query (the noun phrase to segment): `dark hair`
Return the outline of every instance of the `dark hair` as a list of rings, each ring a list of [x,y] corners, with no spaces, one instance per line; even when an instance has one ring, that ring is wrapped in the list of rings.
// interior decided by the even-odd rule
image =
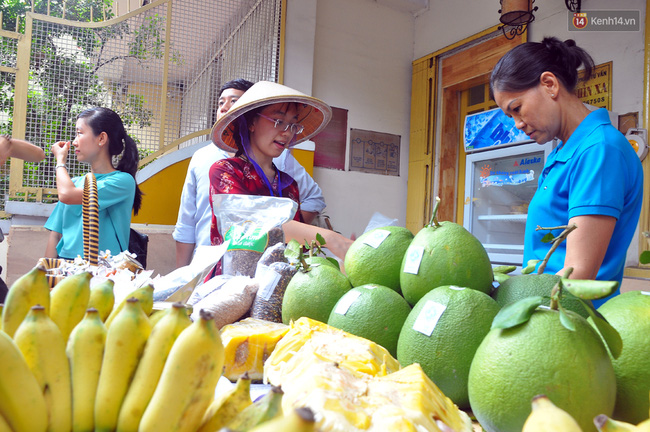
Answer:
[[[119,155],[123,152],[116,169],[131,174],[135,180],[139,159],[138,149],[136,143],[126,132],[122,121],[119,115],[110,109],[102,107],[96,107],[84,111],[78,115],[78,119],[84,119],[87,125],[92,129],[94,134],[98,135],[104,132],[107,134],[109,143],[109,155],[114,156]],[[134,213],[137,214],[141,206],[142,197],[142,193],[136,181],[136,189],[133,206]]]
[[[490,92],[499,91],[523,91],[535,87],[540,83],[539,78],[544,71],[552,72],[570,93],[575,89],[578,79],[578,68],[583,64],[587,77],[591,75],[594,65],[592,57],[583,49],[577,46],[574,40],[569,39],[563,42],[554,37],[546,37],[540,42],[527,42],[517,46],[506,53],[498,62],[491,73],[490,82]]]
[[[251,87],[252,87],[253,83],[247,80],[239,78],[227,82],[223,84],[219,91],[219,98],[225,90],[230,89],[234,89],[239,90],[245,92]]]

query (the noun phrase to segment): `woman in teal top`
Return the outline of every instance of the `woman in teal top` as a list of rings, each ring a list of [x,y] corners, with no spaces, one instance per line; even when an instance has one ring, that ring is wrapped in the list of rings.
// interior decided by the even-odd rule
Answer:
[[[560,141],[547,160],[539,179],[538,188],[529,206],[525,233],[524,252],[524,264],[531,259],[543,260],[551,246],[541,240],[547,232],[535,230],[537,226],[552,227],[575,224],[577,227],[551,256],[545,271],[562,275],[567,267],[573,268],[572,278],[622,281],[627,250],[637,227],[643,196],[643,173],[640,161],[629,142],[611,123],[606,109],[590,111],[574,93],[578,78],[578,67],[585,66],[586,76],[590,76],[594,65],[592,58],[571,39],[564,42],[548,36],[540,42],[528,42],[515,47],[500,59],[492,73],[490,83],[495,100],[501,109],[515,120],[515,125],[538,143],[545,143],[556,137]],[[596,307],[604,300],[594,301]]]
[[[141,192],[134,179],[139,159],[137,145],[128,135],[118,114],[107,108],[98,107],[84,111],[78,117],[76,124],[76,137],[72,143],[78,160],[90,164],[90,171],[96,176],[99,210],[99,250],[110,250],[113,255],[128,249],[132,209],[136,215],[141,205]],[[45,257],[73,259],[83,255],[83,229],[82,206],[84,177],[71,178],[68,173],[66,163],[71,143],[61,141],[52,145],[52,152],[57,161],[56,170],[57,188],[59,201],[44,227],[50,231]],[[116,168],[113,164],[114,156],[120,157]]]

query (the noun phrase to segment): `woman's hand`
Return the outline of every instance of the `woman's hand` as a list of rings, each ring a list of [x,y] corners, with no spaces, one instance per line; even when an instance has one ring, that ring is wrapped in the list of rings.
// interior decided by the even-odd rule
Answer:
[[[324,238],[326,248],[342,261],[343,261],[348,250],[354,240],[345,237],[337,232],[293,220],[283,224],[283,228],[286,241],[294,239],[301,244],[308,243],[316,239],[318,233]]]
[[[65,164],[68,156],[71,144],[70,141],[59,141],[51,146],[51,150],[58,164]]]

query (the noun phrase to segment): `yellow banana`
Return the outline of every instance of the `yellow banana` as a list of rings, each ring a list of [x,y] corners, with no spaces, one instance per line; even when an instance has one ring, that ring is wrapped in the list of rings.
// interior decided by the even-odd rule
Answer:
[[[65,350],[65,342],[59,328],[46,313],[43,306],[37,305],[32,307],[22,323],[15,332],[14,339],[41,388],[47,407],[48,431],[61,431],[70,432],[72,418],[70,369]]]
[[[184,305],[180,303],[174,303],[171,309],[152,330],[135,374],[120,410],[117,426],[117,430],[124,432],[132,431],[137,432],[140,421],[158,383],[164,366],[174,343],[182,331],[189,326],[191,322],[185,311]]]
[[[148,319],[140,305],[140,301],[135,298],[129,298],[115,318],[111,327],[107,330],[104,354],[98,383],[94,409],[95,417],[95,431],[113,431],[116,427],[120,408],[136,370],[139,361],[151,329]]]
[[[249,432],[285,432],[289,431],[294,432],[313,432],[315,429],[315,420],[313,412],[310,408],[307,407],[295,408],[290,414],[285,416],[276,418],[264,423],[260,426],[254,428]]]
[[[105,324],[108,329],[118,313],[124,308],[126,301],[130,298],[136,298],[140,303],[141,308],[147,317],[151,314],[153,307],[153,294],[154,290],[153,285],[148,284],[135,290],[131,293],[116,306],[113,309],[105,321]]]
[[[12,431],[9,425],[2,415],[0,413],[0,432],[12,432]]]
[[[636,426],[636,431],[639,432],[650,432],[650,419],[648,419],[640,423]]]
[[[49,315],[50,305],[50,290],[46,275],[46,269],[40,262],[38,265],[14,282],[8,292],[2,314],[2,328],[8,335],[13,337],[14,333],[29,311],[32,306],[39,304],[43,306]]]
[[[247,431],[266,422],[283,415],[281,406],[283,391],[278,387],[273,386],[266,395],[240,412],[232,421],[227,424],[227,428],[237,431]]]
[[[170,310],[170,308],[164,308],[166,309],[157,310],[152,312],[152,313],[149,317],[150,323],[152,326],[152,328],[156,326],[156,325]]]
[[[250,393],[250,379],[246,373],[238,379],[234,387],[212,402],[206,411],[200,429],[196,432],[212,432],[217,431],[224,427],[241,411],[252,404]]]
[[[90,280],[92,277],[92,273],[86,271],[71,275],[66,277],[55,285],[50,294],[50,317],[59,327],[66,343],[72,330],[84,317],[88,304],[90,293]]]
[[[47,408],[38,382],[27,364],[23,355],[13,340],[4,332],[0,330],[0,413],[14,432],[41,432],[47,429]]]
[[[153,431],[158,432],[169,431],[194,431],[200,426],[203,416],[213,397],[217,383],[222,373],[224,360],[224,351],[219,332],[211,313],[202,310],[199,319],[181,333],[172,348],[155,391],[140,424],[140,432]]]
[[[565,411],[555,405],[544,395],[537,395],[532,400],[532,410],[523,427],[522,432],[544,432],[551,431],[574,432],[581,432],[581,428],[574,418]]]
[[[629,423],[612,419],[606,415],[602,414],[594,417],[594,423],[596,427],[599,432],[615,432],[638,431],[637,426]]]
[[[113,309],[115,300],[114,293],[114,281],[110,279],[108,279],[90,287],[90,295],[88,303],[88,308],[94,308],[98,310],[101,320],[105,321]]]
[[[94,308],[90,308],[79,324],[73,329],[68,341],[66,351],[70,363],[72,387],[72,432],[92,431],[94,427],[94,404],[105,345],[106,329],[100,318],[99,312]]]

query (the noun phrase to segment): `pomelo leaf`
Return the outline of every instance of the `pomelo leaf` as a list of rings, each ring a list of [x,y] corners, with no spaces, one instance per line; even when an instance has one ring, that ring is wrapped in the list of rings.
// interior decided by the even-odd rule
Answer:
[[[511,277],[503,273],[495,272],[494,273],[494,280],[500,284],[502,284],[507,280]]]
[[[529,274],[533,272],[535,270],[536,266],[540,261],[541,260],[529,260],[526,266],[526,267],[523,268],[521,272],[523,274]]]
[[[562,278],[561,281],[562,286],[575,296],[585,300],[592,300],[606,297],[612,294],[616,289],[618,285],[618,281],[583,280]]]
[[[505,274],[510,273],[515,270],[516,270],[516,266],[508,265],[504,265],[502,266],[497,266],[493,268],[493,273],[498,273]]]
[[[621,353],[623,344],[619,333],[593,306],[590,302],[579,299],[588,313],[596,327],[606,343],[612,355],[615,359],[619,357]]]
[[[338,261],[334,258],[330,257],[326,257],[327,260],[335,264],[336,268],[340,270],[340,266]]]
[[[544,243],[549,243],[554,241],[555,240],[555,236],[551,233],[548,233],[542,237],[541,242]]]
[[[504,329],[511,328],[528,321],[537,307],[543,304],[544,300],[543,296],[532,296],[520,300],[505,306],[497,313],[492,323],[491,329],[499,328]]]
[[[288,242],[284,253],[285,257],[291,261],[299,259],[302,253],[302,247],[294,238]]]
[[[560,321],[563,326],[567,329],[571,331],[576,331],[575,325],[571,319],[562,305],[558,302],[559,309],[560,315]]]
[[[645,251],[641,253],[639,260],[640,264],[650,264],[650,251]]]
[[[316,236],[316,241],[321,245],[319,246],[324,246],[326,245],[326,241],[325,240],[320,233],[317,233]]]

